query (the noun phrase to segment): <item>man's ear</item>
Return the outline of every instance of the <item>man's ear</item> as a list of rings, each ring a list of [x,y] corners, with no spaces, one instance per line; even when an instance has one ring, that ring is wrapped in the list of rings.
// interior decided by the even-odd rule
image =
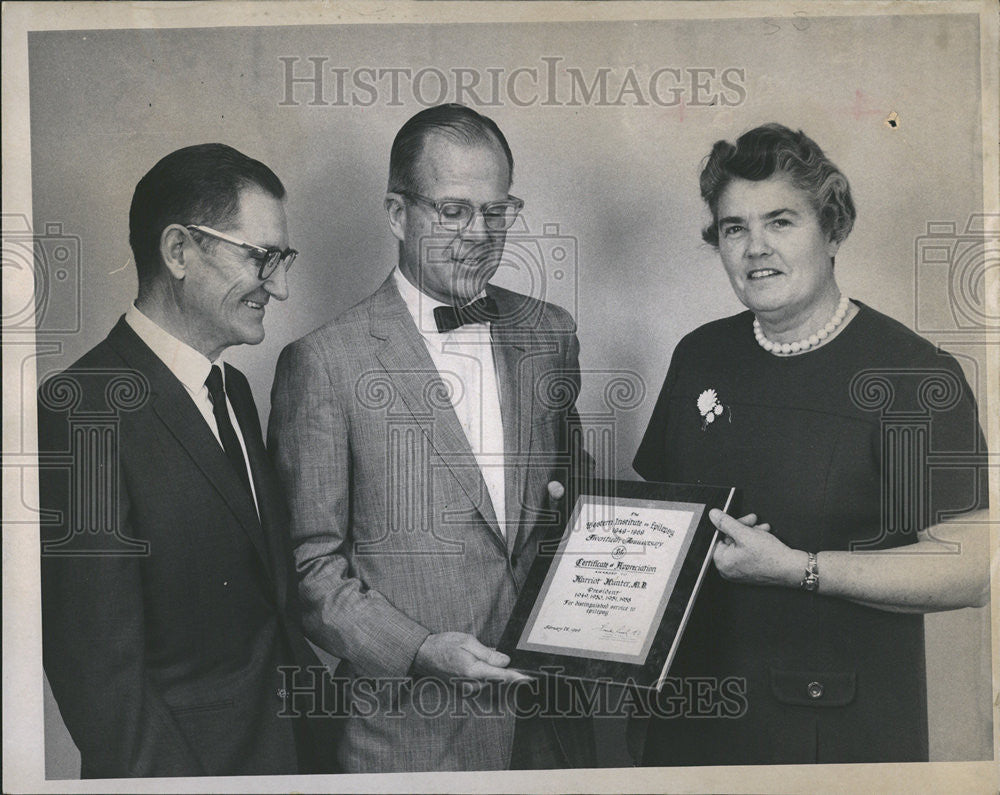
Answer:
[[[160,255],[167,269],[176,280],[184,280],[186,273],[190,254],[189,245],[192,241],[183,227],[178,224],[171,224],[163,229],[160,238]]]
[[[400,241],[404,241],[405,235],[406,211],[404,199],[399,193],[389,192],[385,196],[384,203],[390,228],[395,237]]]

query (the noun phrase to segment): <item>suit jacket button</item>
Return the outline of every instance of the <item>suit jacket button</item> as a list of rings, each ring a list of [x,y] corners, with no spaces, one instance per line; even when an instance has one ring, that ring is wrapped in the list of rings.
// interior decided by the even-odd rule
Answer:
[[[810,698],[815,699],[821,698],[824,692],[824,687],[820,682],[812,681],[807,686],[807,692]]]

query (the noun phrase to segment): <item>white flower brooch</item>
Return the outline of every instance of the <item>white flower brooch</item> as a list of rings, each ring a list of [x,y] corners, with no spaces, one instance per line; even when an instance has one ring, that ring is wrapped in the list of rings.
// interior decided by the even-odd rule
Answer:
[[[703,419],[702,430],[706,430],[707,426],[727,410],[720,402],[716,390],[712,389],[706,389],[698,396],[697,403],[698,410]],[[732,421],[731,407],[729,410],[729,421]]]

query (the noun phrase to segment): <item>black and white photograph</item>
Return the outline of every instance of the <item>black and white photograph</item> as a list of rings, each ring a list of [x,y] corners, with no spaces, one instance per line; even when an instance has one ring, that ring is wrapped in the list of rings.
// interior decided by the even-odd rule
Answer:
[[[224,2],[14,2],[3,5],[3,788],[5,792],[711,792],[998,791],[998,520],[1000,513],[1000,122],[998,116],[1000,9],[984,2]]]

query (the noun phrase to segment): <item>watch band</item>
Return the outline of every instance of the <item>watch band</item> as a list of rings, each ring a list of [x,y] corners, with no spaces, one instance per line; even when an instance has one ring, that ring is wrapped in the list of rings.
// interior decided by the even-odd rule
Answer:
[[[818,557],[816,553],[809,552],[806,568],[803,578],[799,586],[802,590],[813,592],[817,590],[819,582]]]

